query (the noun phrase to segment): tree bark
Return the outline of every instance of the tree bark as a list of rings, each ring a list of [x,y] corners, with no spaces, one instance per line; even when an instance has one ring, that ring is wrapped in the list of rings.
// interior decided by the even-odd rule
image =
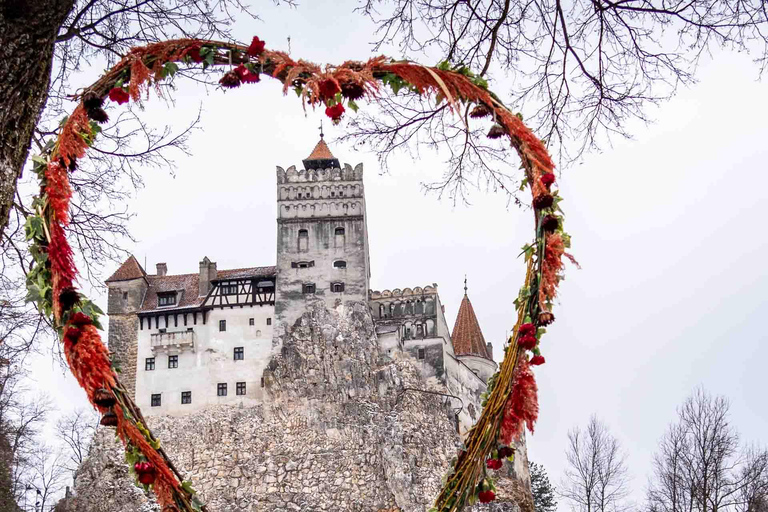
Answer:
[[[34,130],[46,101],[50,80],[55,39],[60,27],[73,7],[74,0],[0,0],[0,240],[7,225],[18,180],[27,157]]]

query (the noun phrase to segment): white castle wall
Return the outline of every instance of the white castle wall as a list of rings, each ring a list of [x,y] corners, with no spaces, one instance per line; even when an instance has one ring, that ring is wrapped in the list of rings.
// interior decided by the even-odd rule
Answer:
[[[161,315],[157,329],[153,320],[151,328],[147,328],[147,320],[138,335],[138,357],[136,387],[136,401],[146,415],[173,415],[186,414],[213,404],[236,403],[251,405],[261,402],[264,396],[261,380],[262,373],[271,358],[273,326],[267,324],[267,318],[274,318],[274,306],[248,306],[241,308],[216,308],[207,313],[206,324],[203,326],[200,313],[196,325],[174,327],[173,320],[167,328]],[[155,351],[151,350],[151,335],[159,332],[164,327],[169,332],[192,328],[195,334],[194,353],[190,348]],[[178,368],[168,369],[168,355],[179,355]],[[246,382],[246,396],[236,396],[236,382]],[[217,396],[217,383],[228,383],[227,396]],[[182,391],[192,391],[192,404],[181,404]],[[155,393],[161,393],[161,407],[151,407],[151,395]],[[244,360],[234,360],[234,347],[244,347]],[[145,359],[155,356],[155,370],[145,371]],[[226,332],[219,332],[219,322],[226,319]],[[254,326],[249,325],[249,318],[254,318]]]

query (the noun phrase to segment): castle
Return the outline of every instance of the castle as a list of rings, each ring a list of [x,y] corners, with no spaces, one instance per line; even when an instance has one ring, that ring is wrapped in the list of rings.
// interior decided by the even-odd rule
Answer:
[[[497,371],[490,342],[486,344],[466,290],[452,332],[448,328],[437,285],[378,291],[369,290],[370,263],[362,164],[341,166],[322,138],[303,163],[304,170],[277,167],[277,236],[276,265],[224,270],[206,257],[200,261],[198,273],[170,275],[165,263],[157,263],[156,275],[149,275],[131,255],[108,280],[109,347],[119,365],[125,385],[132,393],[145,415],[183,415],[213,404],[255,405],[269,399],[270,359],[280,348],[281,335],[300,318],[310,302],[323,301],[330,310],[354,302],[368,303],[373,319],[381,358],[411,356],[419,365],[424,378],[441,385],[458,410],[456,427],[465,432],[478,417],[481,392],[485,391],[487,379]]]

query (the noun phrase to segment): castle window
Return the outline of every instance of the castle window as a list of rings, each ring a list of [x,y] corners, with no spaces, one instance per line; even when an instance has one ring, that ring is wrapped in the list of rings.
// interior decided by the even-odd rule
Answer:
[[[236,395],[246,395],[246,383],[244,382],[237,382],[236,385]]]
[[[423,304],[421,301],[417,301],[415,305],[415,313],[416,315],[420,315],[423,314]]]
[[[331,197],[335,197],[335,191],[331,191]]]
[[[302,285],[302,293],[305,294],[314,294],[315,292],[315,284],[313,283],[306,283]]]
[[[219,321],[219,332],[225,332],[226,330],[226,321],[227,320],[223,319]]]
[[[302,194],[301,193],[297,193],[297,198],[300,199],[302,198]]]
[[[194,332],[194,331],[193,327],[188,327],[187,330],[189,332]]]
[[[128,294],[127,292],[123,292],[122,297],[124,298],[122,299],[126,299],[128,298]]]
[[[169,355],[168,358],[168,368],[170,369],[174,369],[178,368],[178,355]]]
[[[343,190],[341,191],[339,191],[339,196],[342,197],[344,196],[344,194]]]
[[[405,326],[404,327],[404,338],[407,340],[411,338],[412,330],[413,329],[409,326],[411,325],[407,325]]]
[[[344,283],[336,282],[338,283],[332,283],[331,286],[331,291],[335,293],[339,293],[344,292],[345,287]]]
[[[220,285],[221,295],[238,295],[238,283],[224,283]]]
[[[413,313],[413,306],[412,302],[408,301],[407,301],[405,305],[405,314],[408,315],[412,315]]]
[[[235,347],[234,350],[234,360],[244,360],[244,347]]]
[[[308,261],[292,262],[292,268],[307,268],[314,267],[315,263],[313,259],[312,261]]]
[[[155,370],[155,357],[145,358],[145,371],[151,371]]]
[[[254,326],[255,324],[255,319],[253,318],[249,318],[249,326]]]
[[[334,246],[338,248],[344,247],[345,237],[345,228],[341,227],[336,227],[334,233],[335,233],[334,242]]]
[[[265,387],[265,381],[264,377],[261,377],[260,385],[262,388]]]
[[[161,406],[161,394],[152,394],[151,397],[151,406],[153,407],[157,407]]]
[[[418,359],[423,360],[425,359],[425,349],[423,348],[419,348],[418,351]]]
[[[218,383],[217,386],[217,396],[227,396],[227,383]]]
[[[158,330],[158,333],[163,334],[161,333],[165,333],[167,332],[166,328],[162,328]]]
[[[191,401],[192,395],[191,391],[183,391],[185,392],[181,392],[181,404],[191,404]]]
[[[345,235],[345,229],[342,227],[339,227],[335,228],[335,235]]]
[[[163,293],[158,293],[157,297],[158,303],[158,307],[170,306],[176,304],[176,292],[161,292]]]
[[[308,250],[308,230],[304,229],[300,229],[298,233],[298,251],[303,252]]]
[[[335,268],[344,269],[347,267],[346,261],[342,260],[338,260],[333,263],[333,267]]]
[[[266,323],[267,326],[272,325],[272,318],[270,317],[271,318],[267,318]]]
[[[417,337],[423,338],[424,333],[423,330],[423,326],[422,324],[418,324],[416,325],[417,331]]]

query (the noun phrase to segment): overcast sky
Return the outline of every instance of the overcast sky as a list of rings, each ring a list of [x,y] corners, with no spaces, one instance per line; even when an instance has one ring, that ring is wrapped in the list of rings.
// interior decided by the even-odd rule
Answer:
[[[764,205],[768,196],[768,84],[757,81],[757,69],[745,54],[722,53],[705,62],[699,73],[700,82],[650,113],[656,123],[630,125],[635,140],[616,140],[601,153],[588,155],[580,165],[563,170],[559,181],[568,231],[573,235],[573,252],[583,269],[568,268],[555,312],[557,320],[541,344],[548,362],[537,371],[541,411],[536,433],[529,438],[529,457],[545,466],[554,482],[562,475],[567,430],[596,414],[605,421],[627,450],[635,499],[641,501],[655,445],[681,402],[698,385],[731,399],[733,424],[742,432],[744,441],[765,444],[768,420],[765,404],[768,312]],[[294,94],[283,97],[278,82],[266,79],[259,84],[223,93],[179,82],[174,109],[155,99],[147,103],[144,118],[159,127],[168,120],[179,129],[193,119],[202,102],[202,130],[192,136],[193,157],[178,157],[175,174],[156,169],[145,172],[146,187],[130,205],[136,215],[130,227],[139,241],[130,248],[151,274],[157,262],[167,262],[169,274],[197,272],[199,260],[208,255],[221,269],[275,264],[275,166],[300,165],[316,143],[322,111],[304,113]],[[470,197],[471,205],[457,205],[423,193],[420,183],[436,180],[444,169],[440,155],[424,155],[417,161],[401,156],[388,175],[381,174],[373,155],[330,142],[332,152],[343,163],[364,163],[373,289],[413,287],[436,283],[451,326],[462,296],[464,274],[468,275],[469,293],[487,341],[493,342],[497,359],[516,314],[512,303],[522,282],[524,266],[517,255],[532,233],[530,212],[507,206],[504,196],[479,190]],[[338,3],[332,8],[308,2],[295,9],[264,4],[260,21],[244,20],[235,33],[242,42],[258,34],[271,48],[287,50],[286,36],[291,36],[292,55],[320,63],[369,58],[372,24],[352,12],[353,4]],[[75,382],[46,359],[38,362],[38,383],[53,390],[61,409],[86,402]],[[325,122],[327,141],[343,133]]]

